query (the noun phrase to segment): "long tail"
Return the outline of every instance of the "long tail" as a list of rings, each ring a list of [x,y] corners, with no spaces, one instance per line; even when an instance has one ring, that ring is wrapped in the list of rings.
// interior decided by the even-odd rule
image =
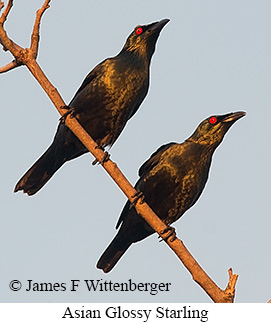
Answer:
[[[29,195],[32,195],[39,191],[53,175],[66,161],[61,154],[56,154],[56,150],[53,143],[44,153],[31,167],[23,176],[15,186],[14,192],[21,190]]]
[[[122,235],[119,232],[104,252],[100,258],[97,264],[97,268],[101,269],[106,273],[110,272],[123,255],[133,242],[129,240],[129,242],[127,239],[123,239]]]

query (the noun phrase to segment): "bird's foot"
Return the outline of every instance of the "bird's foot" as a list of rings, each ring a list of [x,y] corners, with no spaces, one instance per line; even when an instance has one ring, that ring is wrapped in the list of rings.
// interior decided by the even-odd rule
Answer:
[[[137,191],[136,193],[132,195],[133,200],[130,205],[130,208],[134,207],[137,203],[140,198],[140,204],[143,204],[144,203],[144,199],[145,199],[144,195],[141,191]]]
[[[60,119],[59,119],[61,123],[65,123],[65,121],[68,115],[70,115],[70,118],[74,118],[76,116],[77,112],[76,113],[75,108],[68,106],[62,106],[61,109],[63,109],[67,110],[61,117]]]
[[[100,162],[101,166],[102,165],[110,159],[110,154],[106,151],[105,150],[104,155],[101,161]]]
[[[97,164],[97,163],[102,165],[110,159],[110,155],[106,150],[105,152],[103,147],[98,146],[95,148],[99,149],[98,148],[104,151],[104,154],[104,155],[99,163],[98,159],[95,159],[92,163],[93,166]]]
[[[160,231],[159,235],[160,234],[160,238],[161,238],[160,242],[163,241],[167,241],[170,237],[170,242],[172,242],[177,238],[176,235],[175,228],[170,226],[167,226],[167,228],[161,231]],[[163,237],[161,235],[162,235],[166,234],[167,232],[167,235]]]

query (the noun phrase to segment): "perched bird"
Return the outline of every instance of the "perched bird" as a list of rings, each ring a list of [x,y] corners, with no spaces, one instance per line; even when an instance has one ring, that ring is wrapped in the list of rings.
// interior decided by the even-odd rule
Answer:
[[[139,179],[135,186],[136,190],[143,193],[144,199],[161,220],[168,226],[177,220],[190,208],[194,205],[200,196],[204,188],[207,181],[213,154],[222,141],[224,136],[232,125],[239,119],[245,115],[245,112],[237,112],[224,115],[212,116],[201,122],[193,134],[181,144],[177,143],[171,143],[161,146],[139,169]],[[154,233],[154,231],[140,215],[138,215],[133,205],[128,200],[124,207],[117,224],[116,228],[120,227],[118,232],[97,263],[97,267],[106,273],[112,270],[112,269],[130,246]]]
[[[117,56],[106,59],[96,66],[87,76],[71,101],[69,107],[80,123],[102,149],[107,146],[111,147],[119,136],[127,122],[136,112],[147,94],[149,86],[150,68],[151,59],[154,52],[157,40],[162,29],[169,21],[169,19],[163,19],[163,20],[146,25],[137,26],[129,36],[126,41],[125,45]],[[85,147],[69,129],[63,122],[60,122],[55,136],[51,145],[18,182],[14,190],[16,192],[21,190],[29,195],[33,195],[43,187],[43,186],[65,162],[80,156],[88,151]]]

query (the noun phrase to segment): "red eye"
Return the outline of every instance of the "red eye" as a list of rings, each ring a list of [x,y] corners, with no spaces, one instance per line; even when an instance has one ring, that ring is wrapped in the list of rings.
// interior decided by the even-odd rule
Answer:
[[[209,121],[211,124],[215,124],[217,121],[216,117],[211,117],[209,120]]]
[[[139,26],[136,30],[136,34],[139,35],[143,32],[143,29],[140,27]]]

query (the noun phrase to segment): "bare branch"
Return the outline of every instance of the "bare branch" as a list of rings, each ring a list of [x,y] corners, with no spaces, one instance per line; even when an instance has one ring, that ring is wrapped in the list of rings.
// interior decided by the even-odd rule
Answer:
[[[1,11],[4,6],[4,2],[0,1],[0,13]]]
[[[185,247],[181,240],[177,239],[173,241],[166,239],[167,233],[161,233],[168,227],[164,223],[151,209],[145,202],[134,205],[137,211],[166,242],[182,261],[184,265],[190,272],[195,280],[206,292],[210,296],[214,302],[228,302],[233,301],[235,289],[234,289],[237,278],[237,275],[233,275],[229,270],[230,278],[229,283],[225,291],[221,290],[204,271]],[[38,10],[33,30],[30,49],[23,49],[9,38],[4,30],[3,25],[10,10],[13,2],[10,0],[8,5],[4,13],[1,17],[0,24],[0,40],[3,46],[12,53],[17,64],[25,64],[29,70],[42,87],[49,97],[61,115],[65,114],[61,107],[66,105],[56,88],[50,82],[38,64],[35,59],[38,53],[39,33],[41,17],[49,5],[50,0],[46,0],[40,10]],[[72,118],[68,115],[64,122],[81,141],[85,146],[94,156],[100,163],[106,154],[101,149],[97,149],[97,144],[82,127],[76,118]],[[133,197],[137,192],[116,165],[110,159],[102,164],[104,168],[132,203]],[[2,68],[7,70],[11,63]]]
[[[7,17],[13,5],[13,0],[9,0],[8,4],[7,4],[6,8],[0,18],[0,25],[2,25],[2,27],[7,19]],[[1,10],[4,6],[4,4],[2,1],[1,4]]]
[[[4,52],[5,51],[10,51],[13,55],[15,57],[17,56],[20,50],[22,50],[22,48],[8,37],[6,31],[2,27],[0,24],[0,44],[2,44]]]
[[[2,67],[0,67],[0,74],[11,70],[19,66],[19,64],[17,64],[16,60],[13,60],[13,61],[6,65]]]
[[[234,302],[235,292],[235,286],[237,282],[238,276],[237,274],[233,274],[232,268],[231,267],[228,271],[229,275],[229,281],[227,286],[225,290],[225,296],[218,302],[223,303],[232,303]]]
[[[13,5],[13,0],[9,0],[9,1],[6,8],[0,18],[0,43],[2,44],[4,52],[5,51],[10,51],[16,59],[17,54],[18,56],[18,50],[19,52],[22,48],[14,42],[8,37],[6,32],[4,29],[4,24],[11,9]],[[3,8],[3,4],[1,1],[1,9]]]
[[[191,274],[194,281],[198,283],[215,303],[232,303],[234,300],[235,290],[235,286],[237,279],[238,275],[232,273],[232,269],[229,269],[229,282],[227,287],[224,291],[218,287],[215,283],[207,274],[196,261],[190,253],[186,248],[181,240],[177,239],[171,243],[170,239],[167,243],[176,254]]]
[[[31,44],[30,48],[34,57],[36,58],[38,53],[38,48],[40,36],[39,34],[40,32],[40,25],[41,19],[45,11],[50,7],[49,4],[51,0],[45,0],[44,4],[43,5],[36,13],[36,17],[34,25],[33,30],[31,37]]]

